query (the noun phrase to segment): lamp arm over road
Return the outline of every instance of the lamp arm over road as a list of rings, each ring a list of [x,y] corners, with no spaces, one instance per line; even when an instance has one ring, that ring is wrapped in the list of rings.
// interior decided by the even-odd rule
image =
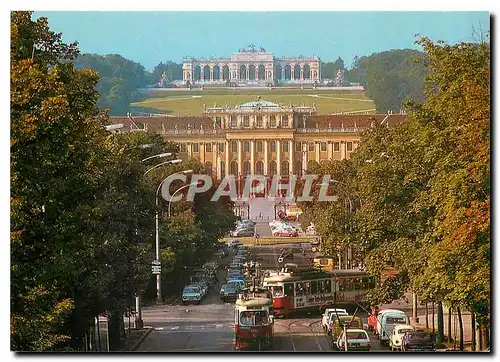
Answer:
[[[191,183],[187,185],[185,185],[176,190],[171,196],[169,200],[168,213],[168,218],[172,217],[171,216],[171,206],[172,202],[171,202],[174,196],[179,192],[186,188],[191,186],[192,185],[197,185],[197,182],[193,183]]]
[[[168,164],[177,164],[182,162],[182,160],[180,159],[173,159],[175,160],[170,160],[156,165],[148,169],[143,175],[144,176],[150,172],[151,171],[163,165]]]
[[[163,153],[151,156],[148,157],[141,160],[141,162],[144,162],[150,159],[157,158],[169,157],[172,156],[172,153],[168,152],[167,153]]]

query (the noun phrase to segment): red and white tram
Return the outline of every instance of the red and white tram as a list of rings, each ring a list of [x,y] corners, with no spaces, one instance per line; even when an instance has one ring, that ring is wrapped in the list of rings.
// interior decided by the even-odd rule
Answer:
[[[280,273],[264,277],[263,286],[269,288],[272,294],[273,302],[273,310],[274,314],[284,316],[299,312],[317,311],[320,309],[342,305],[352,305],[365,302],[365,291],[372,289],[375,285],[375,278],[367,275],[365,271],[355,270],[335,270],[331,272],[324,272],[315,270],[309,271],[300,271],[289,273]]]
[[[236,301],[235,306],[235,343],[236,349],[252,348],[253,347],[259,350],[270,348],[272,347],[274,336],[273,328],[274,324],[272,313],[273,303],[271,293],[267,290],[259,288],[252,288],[242,292]]]

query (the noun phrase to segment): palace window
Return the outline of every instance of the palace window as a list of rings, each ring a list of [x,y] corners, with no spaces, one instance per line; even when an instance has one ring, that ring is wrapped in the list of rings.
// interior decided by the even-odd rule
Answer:
[[[250,142],[248,141],[243,141],[243,151],[246,152],[250,152]]]
[[[224,152],[224,148],[225,144],[223,143],[218,143],[218,151],[220,152]]]
[[[313,142],[309,142],[308,147],[308,148],[310,152],[315,150],[315,143]]]
[[[212,144],[210,143],[205,143],[205,152],[212,152]]]
[[[238,145],[237,141],[232,141],[231,144],[231,151],[235,153],[236,152],[238,152]]]
[[[250,174],[251,168],[250,162],[248,161],[244,161],[243,164],[243,174],[246,175]]]
[[[338,142],[334,142],[334,150],[335,152],[339,152],[340,150],[340,143]]]
[[[199,143],[192,143],[192,152],[196,153],[199,152]]]
[[[300,142],[296,142],[295,145],[295,150],[296,152],[300,152],[301,151],[302,143]]]
[[[263,150],[263,141],[258,141],[256,142],[257,148],[257,150],[258,152],[262,152]]]
[[[282,127],[287,127],[288,125],[288,116],[284,115],[281,116],[280,125]]]
[[[276,141],[270,141],[270,151],[272,152],[276,152]]]
[[[246,128],[250,127],[250,118],[247,114],[246,116],[243,116],[243,127]]]
[[[269,119],[269,125],[271,128],[275,128],[276,126],[276,117],[275,115],[271,115]]]
[[[347,142],[347,151],[352,151],[353,149],[353,143],[351,142]]]
[[[187,145],[185,143],[181,143],[180,146],[180,152],[187,152]]]
[[[258,115],[260,116],[256,116],[256,127],[261,128],[262,128],[263,124],[262,116]]]
[[[321,142],[321,151],[327,151],[327,143],[325,142]]]
[[[282,141],[282,151],[284,152],[288,152],[289,150],[289,142],[285,140],[286,141]]]
[[[222,117],[216,117],[216,123],[219,128],[221,127],[221,121],[222,123],[221,118]]]
[[[231,115],[230,118],[230,128],[237,128],[238,126],[237,122],[237,118],[236,117]]]

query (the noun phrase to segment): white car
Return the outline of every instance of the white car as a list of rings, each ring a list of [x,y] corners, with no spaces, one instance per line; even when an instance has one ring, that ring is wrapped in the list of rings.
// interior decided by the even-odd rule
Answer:
[[[347,351],[370,351],[371,347],[371,341],[366,331],[362,329],[346,329],[347,337]],[[338,350],[345,351],[345,331],[342,331],[335,344]]]
[[[332,313],[335,317],[338,313],[339,316],[347,316],[348,314],[346,310],[343,309],[327,308],[322,316],[322,320],[321,324],[326,333],[329,329],[330,321],[330,315],[332,315]]]
[[[326,331],[328,335],[331,335],[334,322],[338,315],[340,317],[344,316],[348,316],[348,314],[346,310],[344,309],[337,309],[337,311],[336,313],[334,308],[332,311],[334,311],[333,312],[329,314],[329,319],[328,319]]]
[[[414,331],[415,330],[413,326],[411,325],[395,325],[393,331],[389,337],[389,345],[392,351],[393,350],[402,350],[402,339],[406,332]]]

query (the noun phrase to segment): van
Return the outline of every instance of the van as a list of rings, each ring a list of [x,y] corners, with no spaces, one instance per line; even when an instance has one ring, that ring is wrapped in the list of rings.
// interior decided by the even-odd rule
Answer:
[[[380,311],[377,316],[377,328],[376,332],[380,341],[383,343],[388,343],[390,335],[392,334],[393,330],[396,325],[405,325],[410,323],[408,316],[402,311],[394,309],[389,309]]]

